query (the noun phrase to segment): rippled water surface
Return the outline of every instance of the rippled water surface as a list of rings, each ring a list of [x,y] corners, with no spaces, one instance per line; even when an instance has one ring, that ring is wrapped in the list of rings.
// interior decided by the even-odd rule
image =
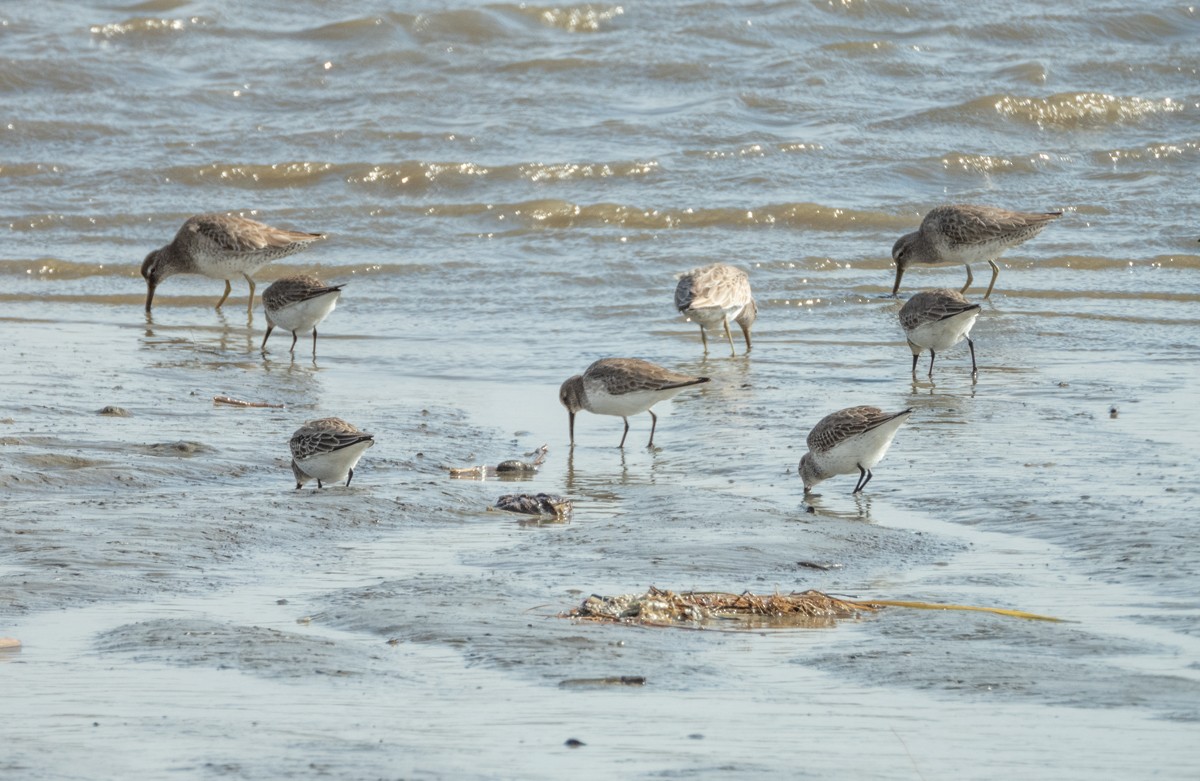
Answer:
[[[1200,232],[1194,204],[1200,165],[1200,12],[1185,3],[819,2],[589,4],[151,1],[139,3],[6,3],[0,11],[0,635],[21,639],[21,651],[0,651],[0,689],[14,714],[0,726],[0,769],[13,778],[519,777],[1194,778],[1200,763],[1200,498],[1195,473],[1200,457]],[[931,207],[950,201],[1065,213],[1039,237],[1004,254],[997,286],[973,332],[981,370],[973,382],[965,348],[939,355],[935,377],[913,376],[891,293],[891,245]],[[321,333],[316,361],[277,332],[262,355],[262,308],[248,321],[244,282],[219,312],[220,282],[190,275],[164,281],[148,318],[138,264],[191,214],[228,210],[330,238],[257,274],[261,286],[298,269],[347,286]],[[1069,620],[1030,623],[985,613],[891,609],[828,629],[742,632],[655,630],[573,623],[554,616],[587,597],[649,588],[828,592],[852,596],[1016,608]],[[597,357],[639,356],[713,381],[660,406],[655,450],[645,450],[649,416],[635,416],[623,452],[619,419],[581,414],[571,450],[557,386]],[[806,503],[795,471],[808,429],[826,413],[854,403],[915,410],[863,497],[841,476]],[[718,260],[748,268],[760,311],[752,354],[702,353],[697,328],[671,309],[676,273]],[[339,415],[376,434],[350,488],[293,492],[285,441],[305,418]],[[531,524],[487,508],[512,491],[564,493],[576,503],[570,523]],[[446,467],[498,463],[547,443],[550,456],[538,476],[519,482],[448,480]],[[961,267],[909,270],[901,294],[964,282]],[[622,675],[646,677],[644,687],[561,684]],[[240,409],[212,404],[219,394],[283,406]]]

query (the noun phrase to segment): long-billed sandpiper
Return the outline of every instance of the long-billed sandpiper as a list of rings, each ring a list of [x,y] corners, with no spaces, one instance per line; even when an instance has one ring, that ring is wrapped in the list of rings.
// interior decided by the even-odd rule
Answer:
[[[299,275],[282,278],[274,282],[263,292],[262,299],[268,326],[260,349],[265,353],[267,341],[275,326],[291,331],[294,338],[289,352],[294,352],[299,332],[312,329],[313,355],[316,356],[317,331],[316,327],[334,310],[343,285],[326,286],[316,277],[308,275]]]
[[[643,360],[630,358],[609,358],[599,360],[590,365],[582,375],[575,375],[564,382],[560,388],[560,401],[569,413],[570,443],[574,444],[573,432],[576,413],[583,409],[596,414],[619,416],[625,421],[624,432],[619,447],[623,447],[629,429],[628,416],[648,411],[653,421],[648,447],[652,447],[657,418],[650,408],[656,403],[674,396],[687,387],[709,382],[710,378],[680,374]]]
[[[231,279],[236,275],[244,276],[249,285],[248,314],[252,314],[255,290],[254,273],[269,262],[302,250],[315,241],[325,238],[324,233],[307,233],[275,228],[253,220],[234,215],[206,214],[194,216],[185,221],[170,244],[150,252],[143,261],[140,271],[148,286],[145,310],[150,313],[155,290],[163,279],[176,274],[191,273],[225,281],[225,292],[215,307],[220,308],[231,292]]]
[[[740,326],[749,352],[751,348],[751,328],[757,316],[757,306],[753,298],[747,273],[741,269],[720,263],[694,269],[681,275],[674,293],[674,302],[677,309],[689,319],[696,321],[700,327],[704,352],[708,353],[706,329],[721,325],[729,342],[732,354],[736,354],[729,325],[731,319]]]
[[[858,406],[840,410],[824,417],[808,434],[807,443],[809,450],[799,462],[798,471],[802,479],[806,496],[820,482],[836,475],[853,473],[857,470],[860,476],[853,493],[861,492],[873,476],[872,469],[885,455],[898,429],[914,411],[910,409],[895,413],[886,413],[873,406]]]
[[[978,374],[973,342],[968,335],[981,309],[980,304],[970,302],[959,292],[947,289],[938,289],[919,292],[907,301],[898,314],[900,324],[904,331],[913,356],[912,371],[915,375],[919,354],[926,348],[931,352],[929,374],[931,378],[937,352],[946,350],[965,339],[969,344],[972,361],[972,374]]]
[[[1005,250],[1033,238],[1051,221],[1061,216],[1062,212],[1026,213],[985,206],[963,205],[944,205],[932,209],[924,218],[918,231],[904,235],[894,243],[892,253],[896,268],[893,296],[898,292],[903,274],[910,265],[940,265],[963,263],[966,267],[968,280],[960,291],[965,293],[973,281],[970,263],[987,261],[992,269],[992,278],[984,297],[989,298],[999,273],[999,268],[995,261]]]
[[[326,482],[337,482],[345,478],[348,487],[354,475],[354,469],[365,450],[374,444],[373,435],[362,431],[353,425],[339,418],[331,417],[307,422],[293,433],[289,444],[293,458],[291,465],[299,489],[309,480],[316,480],[319,489]]]

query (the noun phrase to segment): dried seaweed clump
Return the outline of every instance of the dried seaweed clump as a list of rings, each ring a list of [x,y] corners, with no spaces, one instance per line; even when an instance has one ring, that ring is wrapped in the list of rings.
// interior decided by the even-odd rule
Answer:
[[[780,626],[830,626],[835,619],[857,618],[860,613],[873,612],[876,608],[868,604],[840,600],[818,591],[811,590],[800,593],[760,595],[745,592],[738,594],[716,592],[674,592],[651,587],[645,594],[608,597],[593,595],[587,598],[581,606],[560,615],[570,618],[651,625],[692,624],[731,619],[743,620],[747,627]]]

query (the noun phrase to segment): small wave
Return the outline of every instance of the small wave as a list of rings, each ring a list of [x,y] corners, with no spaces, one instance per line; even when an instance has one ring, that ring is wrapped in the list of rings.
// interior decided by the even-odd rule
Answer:
[[[752,157],[765,157],[772,154],[795,154],[817,152],[824,150],[824,145],[813,142],[787,142],[765,143],[752,142],[733,149],[684,150],[683,155],[693,157],[701,157],[709,159],[726,159]]]
[[[1178,143],[1154,143],[1143,146],[1095,152],[1091,156],[1095,163],[1116,165],[1126,162],[1151,162],[1173,160],[1181,158],[1192,157],[1200,153],[1200,141],[1190,141]]]
[[[412,18],[408,26],[411,33],[416,39],[424,42],[456,40],[480,44],[506,37],[509,33],[503,20],[494,14],[484,11],[471,9],[423,13]]]
[[[1151,99],[1134,96],[1118,96],[1102,93],[1085,92],[1081,93],[1061,93],[1042,98],[1023,97],[1005,94],[990,95],[954,105],[924,111],[901,120],[902,124],[922,124],[929,120],[952,123],[975,122],[990,123],[995,117],[1032,124],[1042,129],[1068,130],[1135,122],[1150,115],[1183,111],[1185,106],[1171,98]]]
[[[223,186],[233,185],[257,189],[262,188],[297,187],[314,186],[335,172],[335,166],[330,163],[308,162],[287,162],[289,163],[236,165],[215,163],[199,167],[173,167],[163,172],[166,181],[194,185],[217,183]]]
[[[49,174],[63,174],[66,168],[56,164],[32,163],[23,164],[0,164],[0,179],[11,178],[19,178]]]
[[[564,7],[531,5],[522,3],[518,5],[502,5],[496,7],[519,16],[531,19],[544,26],[573,33],[586,33],[599,32],[611,27],[616,19],[626,13],[621,5],[604,6],[588,4]]]
[[[1048,70],[1045,64],[1038,62],[1024,62],[1007,66],[996,70],[994,74],[996,77],[1026,84],[1044,85],[1048,78]]]
[[[854,18],[879,17],[892,17],[911,18],[916,15],[913,4],[901,2],[889,2],[885,0],[826,0],[822,2],[815,2],[811,4],[816,10],[847,15]]]
[[[486,217],[503,224],[513,223],[529,228],[560,228],[610,226],[634,230],[685,229],[719,227],[732,228],[781,227],[834,231],[853,230],[899,229],[911,226],[912,220],[907,217],[806,203],[770,204],[752,208],[726,207],[666,209],[651,209],[611,203],[584,205],[556,199],[543,199],[509,204],[447,204],[430,207],[424,212],[432,216],[469,217]]]
[[[348,19],[330,23],[309,29],[301,33],[301,37],[306,39],[327,41],[350,41],[362,46],[364,39],[377,36],[387,36],[394,32],[396,25],[393,21],[381,16],[373,16]]]
[[[1064,129],[1115,124],[1136,121],[1148,115],[1181,111],[1184,107],[1170,98],[1150,99],[1134,96],[1118,96],[1102,93],[1084,92],[1080,93],[1060,93],[1044,98],[1032,98],[1003,95],[990,96],[967,103],[962,107],[973,113],[990,110],[1004,117],[1037,125],[1040,128],[1050,127]]]
[[[1057,160],[1053,155],[1043,153],[1029,157],[1019,158],[967,153],[953,152],[941,157],[940,163],[944,171],[952,173],[963,173],[989,175],[1001,173],[1036,173]]]
[[[822,46],[822,50],[851,56],[889,54],[895,52],[897,48],[895,44],[889,41],[878,40],[876,41],[850,41],[826,44]]]
[[[1100,16],[1095,23],[1103,39],[1115,39],[1127,41],[1160,44],[1171,38],[1184,36],[1195,37],[1197,17],[1193,6],[1167,11],[1163,13],[1143,12],[1112,16]]]
[[[330,178],[339,178],[351,185],[371,186],[382,185],[398,189],[420,190],[431,187],[469,187],[479,180],[549,182],[612,178],[638,178],[651,175],[660,169],[657,161],[577,162],[545,163],[533,162],[494,166],[465,161],[410,161],[387,164],[338,164],[310,161],[269,164],[243,164],[215,163],[198,167],[175,166],[163,172],[168,181],[199,186],[213,184],[257,189],[287,187],[314,187]]]
[[[169,18],[145,17],[130,19],[122,22],[94,25],[89,28],[92,35],[108,39],[119,38],[125,36],[150,36],[174,34],[184,31],[190,27],[207,24],[207,19],[198,16],[183,18]]]
[[[138,269],[129,263],[121,264],[105,264],[83,263],[55,258],[41,258],[28,260],[0,260],[0,277],[17,276],[32,278],[74,280],[102,276],[138,276]]]

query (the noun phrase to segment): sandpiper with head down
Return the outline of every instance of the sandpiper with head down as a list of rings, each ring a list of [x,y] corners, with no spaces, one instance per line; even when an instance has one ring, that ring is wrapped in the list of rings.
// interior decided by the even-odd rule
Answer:
[[[191,273],[225,281],[225,292],[215,307],[220,308],[231,292],[231,280],[236,274],[244,277],[249,285],[248,314],[252,314],[255,286],[252,276],[258,269],[272,261],[304,249],[313,242],[326,237],[324,233],[308,233],[280,229],[240,216],[220,214],[196,215],[185,221],[170,244],[150,252],[142,262],[141,273],[147,283],[146,311],[150,313],[156,288],[166,278],[176,274]]]
[[[719,263],[694,269],[679,276],[679,280],[674,294],[674,302],[677,309],[689,319],[697,322],[700,327],[704,352],[708,352],[706,330],[721,325],[729,342],[732,354],[736,354],[730,329],[730,320],[735,321],[741,328],[746,343],[747,353],[751,348],[751,327],[757,318],[757,306],[753,298],[747,273],[743,270],[726,264]]]
[[[972,360],[972,375],[978,374],[973,342],[968,335],[981,310],[980,304],[970,302],[959,292],[947,289],[938,289],[919,292],[908,300],[897,314],[913,356],[912,371],[915,375],[919,354],[926,348],[931,352],[931,358],[928,377],[932,377],[933,366],[937,352],[946,350],[965,339],[968,343]]]
[[[339,418],[331,417],[307,422],[293,433],[289,443],[292,456],[291,466],[296,480],[296,488],[300,489],[308,480],[316,480],[319,490],[325,482],[338,482],[344,478],[348,487],[354,475],[354,468],[367,448],[373,446],[374,440],[372,435]]]
[[[926,215],[917,231],[904,235],[894,243],[892,252],[896,273],[892,295],[897,294],[904,271],[911,265],[926,265],[965,264],[967,272],[967,282],[960,291],[965,293],[973,281],[970,263],[986,261],[992,267],[992,278],[984,297],[989,298],[999,273],[999,268],[995,261],[1006,249],[1024,242],[1040,233],[1051,221],[1061,216],[1061,212],[1026,213],[985,206],[963,205],[945,205],[934,208]]]
[[[596,414],[619,416],[624,420],[624,432],[619,447],[623,447],[629,428],[628,416],[648,411],[653,421],[648,446],[652,448],[657,419],[651,407],[660,401],[673,397],[685,388],[709,382],[711,378],[690,376],[672,371],[643,360],[631,358],[607,358],[592,363],[583,374],[574,376],[565,381],[560,388],[560,402],[568,409],[570,441],[574,446],[574,425],[576,413],[583,409]]]
[[[335,308],[343,285],[326,286],[318,278],[308,275],[298,275],[283,278],[272,283],[263,293],[262,300],[268,326],[260,349],[265,353],[267,341],[275,326],[292,332],[294,338],[289,352],[294,352],[299,332],[312,330],[313,357],[316,357],[317,327]]]
[[[836,475],[859,473],[859,479],[852,493],[860,493],[873,476],[872,469],[885,455],[898,429],[912,413],[912,408],[895,413],[886,413],[873,406],[858,406],[840,410],[824,417],[808,434],[807,443],[809,450],[799,462],[798,471],[803,481],[805,495],[809,495],[815,485]]]

